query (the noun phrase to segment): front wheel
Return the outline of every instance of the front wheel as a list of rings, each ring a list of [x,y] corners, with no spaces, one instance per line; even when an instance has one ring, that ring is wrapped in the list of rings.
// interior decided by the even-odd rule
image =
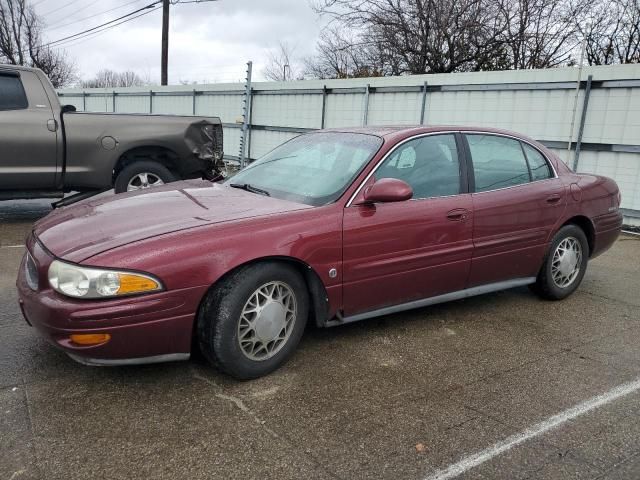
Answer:
[[[143,160],[134,162],[125,167],[117,176],[114,185],[115,193],[134,191],[150,188],[172,182],[176,180],[176,176],[165,166],[157,162],[149,160]]]
[[[242,268],[225,279],[208,294],[198,315],[197,326],[198,343],[203,354],[215,367],[239,379],[252,379],[268,374],[282,365],[294,351],[303,333],[308,315],[308,296],[305,281],[297,271],[289,266],[277,263],[261,263]]]
[[[581,228],[575,225],[566,225],[559,230],[552,240],[551,245],[533,288],[541,297],[552,300],[559,300],[567,297],[577,289],[585,275],[588,261],[589,247],[585,233]]]

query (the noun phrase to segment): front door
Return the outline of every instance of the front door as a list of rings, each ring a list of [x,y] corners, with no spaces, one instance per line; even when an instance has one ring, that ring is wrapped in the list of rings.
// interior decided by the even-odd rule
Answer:
[[[396,178],[407,182],[413,189],[413,199],[404,202],[352,205],[345,207],[343,224],[344,314],[348,316],[388,306],[396,305],[465,288],[469,272],[472,253],[472,198],[467,191],[465,166],[460,157],[456,134],[438,134],[417,137],[400,144],[379,166],[367,184],[382,178]]]
[[[34,73],[25,71],[7,72],[0,70],[0,189],[20,191],[33,190],[52,190],[56,182],[59,126],[54,118],[50,104],[40,80]]]
[[[564,186],[540,151],[527,143],[511,137],[488,134],[465,134],[469,146],[475,190],[472,196],[474,213],[474,252],[469,283],[469,287],[515,279],[536,277],[540,267],[553,229],[565,208]]]

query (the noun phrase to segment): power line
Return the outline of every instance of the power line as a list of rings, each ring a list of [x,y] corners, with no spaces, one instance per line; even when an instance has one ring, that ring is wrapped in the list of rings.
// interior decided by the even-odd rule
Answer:
[[[144,0],[134,0],[127,3],[95,14],[79,19],[60,25],[59,24],[60,22],[55,23],[49,26],[48,26],[46,30],[55,30],[63,28],[70,25],[88,20],[102,15],[125,7]]]
[[[41,16],[45,17],[50,14],[61,10],[64,9],[69,6],[78,2],[80,0],[71,0],[71,1],[67,3],[60,7],[58,7],[45,13],[41,14]]]
[[[125,19],[115,24],[104,26],[101,29],[90,32],[77,37],[59,41],[52,47],[58,48],[63,47],[67,47],[78,44],[106,32],[111,29],[123,24],[154,12],[161,8],[157,6],[150,10],[142,12],[137,15]],[[40,48],[49,46],[51,44],[45,44]]]
[[[52,45],[57,44],[66,40],[74,38],[96,30],[132,16],[138,13],[148,9],[152,8],[157,5],[161,1],[156,1],[136,10],[127,14],[110,21],[72,35],[67,36],[47,43],[43,45],[43,47]]]
[[[61,18],[56,21],[52,22],[51,24],[47,24],[48,28],[52,25],[56,25],[68,20],[74,17],[79,13],[91,7],[97,3],[103,1],[101,0],[94,0],[92,1],[87,3],[81,7],[77,9],[75,9],[72,13]]]

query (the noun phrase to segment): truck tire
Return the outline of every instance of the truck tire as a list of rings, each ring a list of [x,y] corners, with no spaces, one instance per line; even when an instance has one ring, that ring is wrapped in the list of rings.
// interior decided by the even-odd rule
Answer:
[[[123,169],[118,175],[114,184],[115,193],[121,193],[129,191],[135,191],[161,185],[172,182],[177,180],[176,175],[163,165],[157,162],[149,160],[142,160],[130,164]]]

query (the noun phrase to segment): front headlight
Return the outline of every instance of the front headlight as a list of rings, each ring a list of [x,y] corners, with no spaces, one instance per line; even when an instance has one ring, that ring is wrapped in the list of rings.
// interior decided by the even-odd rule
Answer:
[[[151,276],[134,272],[83,267],[56,260],[51,263],[48,272],[49,284],[55,291],[71,297],[92,299],[99,298],[107,298],[158,291],[163,289],[161,282]]]

